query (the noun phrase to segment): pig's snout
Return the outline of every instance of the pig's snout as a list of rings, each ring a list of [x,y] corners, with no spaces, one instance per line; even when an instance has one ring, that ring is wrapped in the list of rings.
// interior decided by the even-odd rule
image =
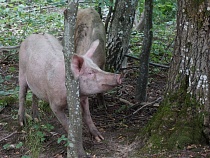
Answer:
[[[118,84],[121,84],[122,82],[122,75],[120,74],[116,74],[116,79]]]

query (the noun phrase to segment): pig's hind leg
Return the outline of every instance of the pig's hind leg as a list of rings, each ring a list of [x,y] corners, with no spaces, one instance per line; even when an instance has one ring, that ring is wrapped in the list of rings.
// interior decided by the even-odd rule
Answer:
[[[23,126],[26,121],[25,118],[25,103],[26,97],[28,86],[26,80],[24,76],[26,76],[21,73],[21,71],[20,69],[19,76],[19,104],[18,117],[20,126]]]
[[[104,138],[101,134],[97,129],[91,117],[91,115],[89,109],[89,104],[88,97],[86,96],[80,97],[81,101],[80,99],[82,109],[83,119],[85,123],[88,127],[90,132],[94,137],[97,141],[105,140],[104,139]]]
[[[65,107],[67,106],[60,105],[53,102],[52,103],[51,101],[50,106],[53,112],[59,121],[62,125],[68,134],[68,119],[64,111],[64,107]]]
[[[32,99],[32,116],[34,121],[37,122],[38,122],[39,118],[38,120],[39,117],[38,116],[38,101],[39,99],[35,96],[37,95],[33,94]]]

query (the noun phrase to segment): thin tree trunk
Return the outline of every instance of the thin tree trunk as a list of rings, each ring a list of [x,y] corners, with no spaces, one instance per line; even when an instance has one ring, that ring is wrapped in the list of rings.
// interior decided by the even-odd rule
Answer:
[[[71,58],[74,52],[74,31],[77,12],[78,6],[78,0],[73,0],[69,1],[68,7],[64,12],[64,24],[65,28],[64,29],[64,51],[63,49],[64,54],[66,79],[67,99],[68,108],[69,112],[69,127],[68,136],[69,144],[67,147],[67,157],[70,158],[74,158],[81,157],[85,156],[85,154],[82,143],[82,119],[80,106],[79,93],[79,85],[78,81],[74,80],[74,78],[71,72],[70,68]]]
[[[152,29],[152,22],[153,4],[153,0],[149,0],[145,1],[145,15],[144,34],[144,38],[143,43],[142,52],[140,55],[140,63],[139,70],[140,68],[139,77],[137,81],[136,95],[136,99],[142,102],[144,102],[146,99],[146,93],[148,78],[149,60],[150,50],[151,50],[153,34]]]

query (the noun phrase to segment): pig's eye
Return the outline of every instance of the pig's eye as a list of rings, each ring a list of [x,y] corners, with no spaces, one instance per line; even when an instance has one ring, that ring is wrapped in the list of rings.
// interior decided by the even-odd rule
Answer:
[[[86,73],[89,75],[93,75],[97,72],[93,71],[90,71]]]

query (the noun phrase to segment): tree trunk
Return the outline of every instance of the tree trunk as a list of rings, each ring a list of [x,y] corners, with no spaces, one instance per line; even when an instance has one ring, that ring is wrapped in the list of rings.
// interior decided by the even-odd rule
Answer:
[[[182,1],[178,1],[179,10],[177,16],[177,34],[175,46],[174,51],[174,55],[169,72],[169,76],[167,89],[167,93],[174,93],[183,88],[184,91],[200,105],[205,105],[203,109],[202,106],[198,109],[195,107],[191,107],[198,110],[202,109],[202,113],[204,114],[204,132],[208,138],[209,136],[210,132],[209,116],[210,112],[209,107],[210,106],[209,85],[208,84],[210,80],[209,75],[209,69],[210,41],[210,2],[207,0],[201,1],[187,0]],[[195,111],[198,113],[200,111]]]
[[[209,59],[210,51],[210,4],[209,0],[200,1],[188,0],[178,0],[177,25],[177,34],[175,42],[173,57],[169,71],[166,93],[164,100],[162,104],[148,126],[148,130],[150,137],[148,142],[156,148],[168,148],[166,149],[182,148],[190,144],[199,144],[206,143],[206,137],[209,142],[210,132],[210,107],[210,89],[209,85],[210,79],[210,63]],[[203,135],[204,132],[205,138]]]
[[[78,6],[78,1],[76,0],[71,0],[68,7],[65,11],[64,14],[64,27],[65,25],[64,32],[64,51],[63,49],[64,55],[65,64],[66,78],[67,100],[68,107],[69,113],[69,127],[68,136],[69,144],[67,147],[67,157],[69,158],[73,158],[81,157],[85,156],[85,152],[83,148],[82,141],[82,119],[80,106],[79,93],[79,85],[78,81],[74,80],[74,78],[71,72],[70,68],[71,58],[74,52],[74,32],[76,17]]]
[[[142,52],[140,55],[140,64],[139,68],[140,72],[139,73],[139,77],[137,81],[136,95],[136,99],[137,99],[141,102],[147,101],[146,100],[146,93],[148,78],[149,60],[150,50],[151,50],[153,34],[152,29],[152,22],[153,4],[153,0],[149,0],[145,1],[145,15],[144,34],[144,38],[143,43]]]
[[[127,53],[129,45],[130,36],[132,27],[133,27],[133,23],[135,14],[136,7],[138,3],[138,0],[132,0],[134,1],[127,0],[121,1],[123,0],[116,0],[115,5],[115,7],[108,32],[107,51],[107,57],[106,68],[110,70],[119,70],[122,62],[123,62],[124,56]]]

